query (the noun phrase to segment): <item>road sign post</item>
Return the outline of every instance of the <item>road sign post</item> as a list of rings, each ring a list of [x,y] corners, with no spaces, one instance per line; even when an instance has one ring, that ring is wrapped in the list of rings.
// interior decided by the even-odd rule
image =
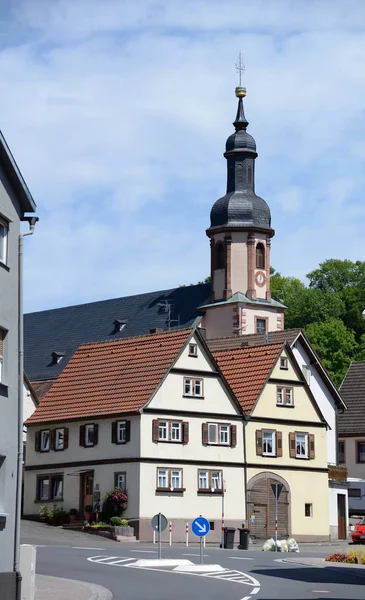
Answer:
[[[271,484],[272,490],[275,496],[275,550],[277,553],[278,549],[278,500],[283,487],[283,484],[279,484],[275,483],[277,484]]]
[[[151,525],[153,529],[155,532],[157,531],[159,535],[158,542],[158,558],[161,559],[162,551],[162,544],[161,533],[166,529],[167,525],[167,520],[166,518],[163,514],[159,513],[155,515],[154,516],[151,521]]]
[[[200,564],[203,564],[203,538],[209,533],[210,527],[208,520],[201,516],[197,517],[192,523],[192,531],[196,536],[200,538]]]

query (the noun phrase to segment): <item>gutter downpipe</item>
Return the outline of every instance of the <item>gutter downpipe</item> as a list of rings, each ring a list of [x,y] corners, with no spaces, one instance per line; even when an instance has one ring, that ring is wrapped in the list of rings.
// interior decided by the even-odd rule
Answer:
[[[24,375],[24,353],[23,298],[23,237],[33,235],[38,217],[25,217],[21,220],[28,221],[29,225],[29,231],[24,233],[19,233],[18,262],[18,401],[17,405],[18,411],[18,441],[17,464],[16,506],[15,515],[14,550],[14,571],[16,574],[16,600],[21,600],[21,583],[22,579],[20,571],[20,533],[21,511],[22,489],[23,463],[23,397]]]

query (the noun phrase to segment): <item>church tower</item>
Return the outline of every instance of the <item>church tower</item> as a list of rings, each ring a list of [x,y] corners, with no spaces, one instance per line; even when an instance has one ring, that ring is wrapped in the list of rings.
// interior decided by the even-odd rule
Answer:
[[[267,203],[255,193],[255,161],[257,156],[255,139],[247,132],[248,123],[244,112],[243,99],[246,95],[246,89],[240,86],[235,89],[238,100],[237,116],[234,122],[235,132],[227,138],[225,156],[227,163],[227,190],[225,195],[216,201],[212,208],[210,216],[210,226],[206,232],[211,244],[211,293],[210,304],[199,308],[205,312],[202,324],[206,329],[208,338],[274,331],[284,328],[284,314],[285,306],[271,298],[270,287],[270,255],[271,239],[275,233],[271,226],[271,214]]]

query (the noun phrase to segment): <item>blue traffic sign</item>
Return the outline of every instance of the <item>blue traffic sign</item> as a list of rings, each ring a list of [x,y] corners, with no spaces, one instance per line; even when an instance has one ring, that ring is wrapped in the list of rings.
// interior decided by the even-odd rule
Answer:
[[[210,529],[209,521],[205,518],[201,516],[197,518],[192,522],[192,531],[195,535],[199,537],[203,537],[207,535]]]

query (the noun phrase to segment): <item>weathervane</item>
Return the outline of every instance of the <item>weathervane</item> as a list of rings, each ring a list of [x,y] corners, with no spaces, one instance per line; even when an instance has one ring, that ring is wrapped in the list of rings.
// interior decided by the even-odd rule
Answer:
[[[239,75],[239,86],[236,87],[235,91],[236,97],[241,98],[245,97],[246,95],[246,88],[242,86],[242,74],[244,73],[245,69],[244,62],[243,64],[242,55],[240,51],[239,54],[238,59],[235,64],[235,68]]]
[[[245,66],[243,62],[241,52],[239,52],[238,60],[235,64],[235,68],[238,73],[239,73],[239,87],[241,87],[241,82],[242,76],[245,70]]]

